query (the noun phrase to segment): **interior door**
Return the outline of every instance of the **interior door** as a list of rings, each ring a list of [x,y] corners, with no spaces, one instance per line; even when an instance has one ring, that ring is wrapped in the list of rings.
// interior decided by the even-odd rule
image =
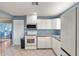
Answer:
[[[14,20],[13,23],[13,41],[14,45],[20,45],[20,39],[24,37],[24,20]]]

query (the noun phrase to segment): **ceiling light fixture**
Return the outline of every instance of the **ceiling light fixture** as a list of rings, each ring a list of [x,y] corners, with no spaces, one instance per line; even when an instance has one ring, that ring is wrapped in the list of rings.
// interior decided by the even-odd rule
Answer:
[[[33,13],[36,12],[37,12],[38,7],[39,3],[37,2],[32,2],[32,9]]]
[[[32,2],[32,5],[38,5],[38,2]]]

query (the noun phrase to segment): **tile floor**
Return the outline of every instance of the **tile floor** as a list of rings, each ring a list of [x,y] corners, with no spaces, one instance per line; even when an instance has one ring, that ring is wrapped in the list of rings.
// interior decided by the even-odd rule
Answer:
[[[1,54],[4,56],[55,56],[52,50],[51,49],[47,49],[43,50],[42,49],[38,50],[27,50],[18,48],[12,47],[8,48],[7,48],[4,53]]]
[[[10,42],[9,40],[4,40],[6,41],[0,41],[0,55],[2,55],[3,51],[4,53],[6,49],[10,47],[11,47]]]
[[[0,47],[1,48],[0,52],[1,50],[0,55],[3,56],[55,56],[52,50],[50,49],[43,49],[35,50],[31,50],[21,49],[20,46],[16,46],[12,47],[9,45],[8,46],[9,42],[7,41],[3,43],[2,46],[3,47]]]

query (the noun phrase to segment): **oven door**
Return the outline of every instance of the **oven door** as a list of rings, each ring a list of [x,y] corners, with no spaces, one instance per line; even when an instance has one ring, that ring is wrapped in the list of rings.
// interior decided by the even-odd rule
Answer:
[[[36,36],[27,36],[26,43],[26,45],[36,45]]]

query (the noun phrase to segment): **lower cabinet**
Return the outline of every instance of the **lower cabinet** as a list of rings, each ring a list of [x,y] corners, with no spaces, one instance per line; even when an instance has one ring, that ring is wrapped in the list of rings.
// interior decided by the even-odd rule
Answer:
[[[40,48],[51,48],[52,46],[51,47],[52,42],[51,41],[51,37],[38,37],[38,45],[37,43],[39,49]]]
[[[52,48],[54,51],[56,55],[60,56],[61,52],[61,42],[54,38],[52,38]]]

